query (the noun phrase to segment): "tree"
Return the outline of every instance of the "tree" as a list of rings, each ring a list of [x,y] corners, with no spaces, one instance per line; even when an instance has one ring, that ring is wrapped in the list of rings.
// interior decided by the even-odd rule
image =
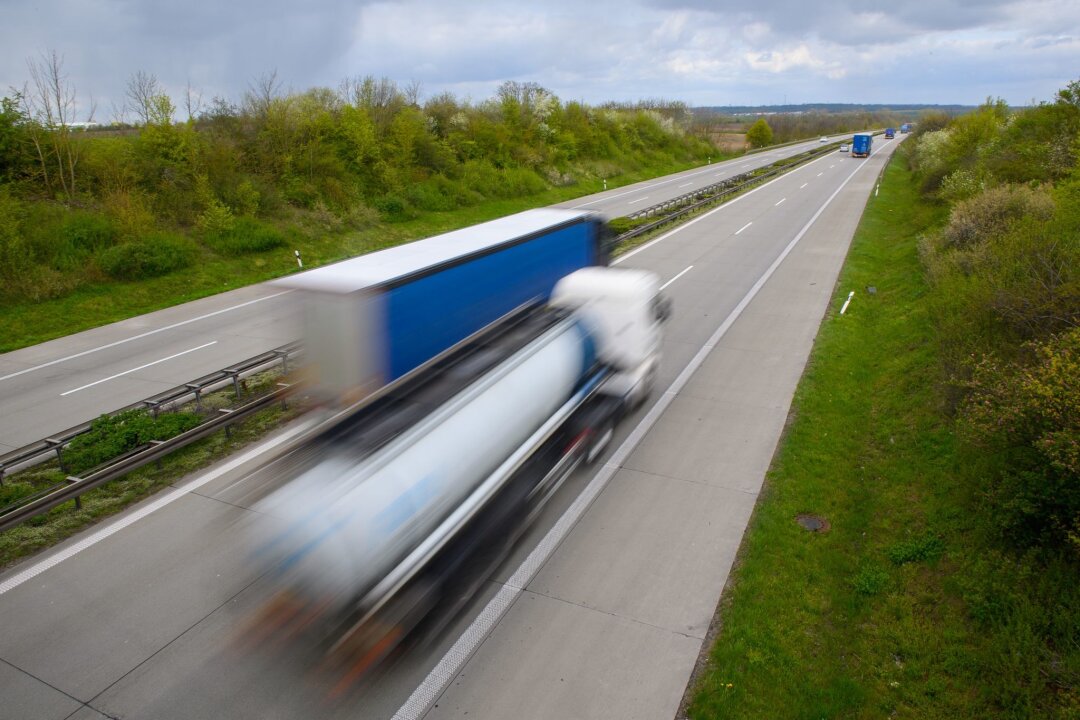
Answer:
[[[0,183],[8,182],[18,175],[23,168],[25,159],[24,150],[26,118],[21,108],[22,94],[16,91],[13,96],[0,99]]]
[[[74,136],[72,131],[76,110],[76,90],[68,81],[63,69],[63,59],[55,50],[36,59],[28,59],[27,63],[32,82],[21,92],[22,113],[30,122],[26,123],[27,132],[34,150],[44,185],[51,190],[57,183],[69,200],[75,195],[76,169],[82,153],[82,139]],[[94,108],[92,102],[87,121],[93,121]]]
[[[751,125],[746,134],[746,138],[752,147],[757,148],[765,147],[773,142],[773,130],[764,118],[760,118]]]
[[[140,70],[131,76],[128,81],[125,92],[126,97],[124,109],[131,112],[136,116],[139,125],[145,126],[150,122],[155,98],[164,94],[156,76]]]

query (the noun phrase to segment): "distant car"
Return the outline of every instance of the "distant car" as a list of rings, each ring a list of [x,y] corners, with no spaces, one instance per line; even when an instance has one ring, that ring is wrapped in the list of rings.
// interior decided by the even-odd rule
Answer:
[[[824,136],[819,139],[820,144],[821,143],[826,143],[828,142],[828,138]]]
[[[848,144],[842,144],[839,148],[839,152],[848,152],[850,148]]]

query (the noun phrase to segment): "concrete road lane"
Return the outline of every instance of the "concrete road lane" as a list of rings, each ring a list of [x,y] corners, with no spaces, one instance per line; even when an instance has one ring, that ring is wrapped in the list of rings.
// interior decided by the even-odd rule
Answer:
[[[682,388],[660,399],[669,404],[640,442],[609,468],[610,480],[597,492],[593,471],[576,473],[450,631],[389,667],[373,683],[340,704],[328,704],[303,672],[265,665],[259,658],[231,652],[231,638],[266,595],[241,540],[250,508],[266,489],[226,471],[122,530],[93,529],[27,565],[0,575],[0,613],[21,620],[0,638],[0,694],[19,702],[0,706],[0,717],[14,717],[6,707],[39,707],[38,717],[66,717],[76,701],[86,711],[121,717],[443,717],[669,717],[674,714],[754,503],[798,379],[864,202],[890,143],[868,162],[812,163],[704,216],[629,255],[621,264],[653,269],[663,276],[677,308],[664,347],[661,388],[673,382],[753,288],[761,288]],[[759,280],[855,167],[861,167],[764,284]],[[620,425],[613,448],[625,441],[642,417],[656,415],[647,407]],[[505,601],[504,613],[489,614],[487,602]],[[534,572],[522,573],[524,560],[538,557]],[[552,528],[570,530],[552,544]]]
[[[298,335],[295,303],[287,294],[263,284],[236,290],[5,354],[0,356],[0,454],[100,415],[296,339]],[[619,215],[653,204],[817,146],[816,141],[776,149],[660,178],[564,203],[559,207],[575,207]]]

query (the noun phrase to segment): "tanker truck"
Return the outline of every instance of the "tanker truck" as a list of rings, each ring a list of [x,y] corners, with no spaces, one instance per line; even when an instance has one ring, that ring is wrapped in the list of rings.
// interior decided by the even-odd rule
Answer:
[[[377,664],[437,605],[446,618],[450,586],[459,605],[470,595],[455,585],[463,568],[481,554],[492,567],[571,473],[580,465],[594,462],[610,442],[617,421],[642,404],[652,389],[659,365],[662,326],[671,311],[655,274],[637,270],[588,266],[559,279],[547,300],[524,304],[460,342],[350,412],[336,414],[264,468],[278,488],[257,504],[256,555],[280,590],[251,626],[258,637],[303,636],[315,650],[321,666],[333,668],[343,688]],[[317,293],[314,307],[326,307],[326,288]]]

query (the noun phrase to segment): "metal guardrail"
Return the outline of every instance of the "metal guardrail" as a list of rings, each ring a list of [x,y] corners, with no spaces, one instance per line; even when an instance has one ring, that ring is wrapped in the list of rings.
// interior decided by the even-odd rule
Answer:
[[[626,216],[631,219],[647,217],[661,213],[665,213],[655,221],[634,228],[618,236],[615,241],[621,243],[648,232],[705,206],[721,201],[729,196],[743,191],[755,185],[794,169],[799,166],[816,158],[833,152],[841,143],[835,142],[806,153],[801,157],[797,155],[786,159],[784,164],[760,174],[754,171],[738,175],[643,209]]]
[[[301,350],[299,342],[293,342],[232,365],[106,414],[112,416],[135,409],[145,409],[155,415],[194,400],[201,410],[201,398],[204,393],[216,390],[231,383],[238,398],[242,393],[242,379],[252,373],[261,371],[278,362],[282,363],[284,372],[288,370],[288,359],[296,356]],[[92,421],[80,424],[0,456],[0,485],[6,473],[15,468],[30,465],[44,456],[55,454],[63,470],[63,448],[76,437],[89,431]]]
[[[68,476],[64,482],[20,499],[0,511],[0,531],[19,524],[70,500],[74,500],[78,508],[81,494],[156,460],[176,450],[205,437],[285,398],[293,388],[280,382],[277,390],[236,408],[219,410],[218,415],[206,420],[190,430],[165,441],[154,441],[134,449],[91,470],[80,477]],[[193,400],[200,409],[203,394],[232,385],[238,398],[242,395],[244,377],[263,371],[279,362],[287,373],[289,361],[303,351],[298,341],[266,352],[110,413],[109,417],[135,409],[144,409],[155,415],[174,409]],[[55,454],[60,468],[64,473],[63,448],[75,438],[89,431],[92,423],[84,423],[0,456],[0,479],[13,468],[27,467]]]
[[[32,501],[22,503],[0,515],[0,531],[13,527],[68,501],[75,500],[76,508],[80,507],[80,495],[157,460],[179,449],[208,436],[277,402],[284,402],[292,387],[287,384],[280,384],[278,390],[206,421],[192,429],[165,441],[157,441],[136,449],[93,470],[82,477],[69,476],[63,485],[52,488],[35,496]]]

